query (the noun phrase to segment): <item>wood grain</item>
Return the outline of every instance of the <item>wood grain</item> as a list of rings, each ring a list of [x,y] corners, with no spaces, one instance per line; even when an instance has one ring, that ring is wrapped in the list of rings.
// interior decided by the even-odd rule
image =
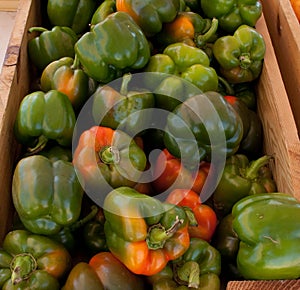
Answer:
[[[0,0],[0,11],[16,11],[18,7],[20,1],[18,0],[14,0],[4,1]]]
[[[230,281],[227,285],[227,286],[226,290],[296,290],[300,289],[300,280],[274,280],[270,281]]]
[[[262,3],[266,21],[270,34],[274,49],[275,50],[282,76],[291,105],[295,120],[298,130],[298,134],[300,134],[300,56],[300,26],[289,0],[263,0]]]

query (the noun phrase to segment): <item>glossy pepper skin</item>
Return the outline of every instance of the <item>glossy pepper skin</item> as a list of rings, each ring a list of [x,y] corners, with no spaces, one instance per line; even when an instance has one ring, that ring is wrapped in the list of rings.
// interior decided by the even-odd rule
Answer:
[[[109,252],[101,252],[96,254],[90,259],[88,263],[84,262],[80,262],[74,266],[68,276],[65,284],[62,289],[63,290],[102,290],[141,290],[145,289],[144,283],[142,279],[128,270],[126,267]]]
[[[219,21],[219,26],[225,31],[231,33],[235,31],[240,25],[245,24],[254,27],[257,21],[262,14],[262,6],[261,1],[257,0],[241,0],[243,1],[235,0],[200,0],[201,7],[205,15],[210,18],[216,17]]]
[[[158,156],[155,162],[153,173],[154,180],[153,178],[152,184],[156,192],[160,193],[166,191],[171,191],[177,189],[185,189],[189,188],[196,192],[196,193],[200,194],[207,177],[208,173],[210,169],[210,164],[207,162],[202,162],[199,167],[195,170],[190,170],[184,166],[179,158],[174,157],[165,147]]]
[[[179,11],[180,5],[180,0],[163,0],[158,2],[154,2],[149,0],[139,0],[135,1],[131,0],[116,0],[116,5],[117,11],[122,11],[128,13],[141,28],[144,33],[148,37],[152,36],[161,31],[163,23],[173,21]]]
[[[146,156],[144,152],[130,136],[121,130],[114,130],[108,127],[94,126],[81,134],[73,155],[73,164],[81,182],[86,190],[96,191],[98,195],[104,197],[105,192],[120,186],[134,186],[138,181],[143,171],[146,167]],[[101,189],[99,194],[99,189]]]
[[[74,111],[71,102],[65,94],[55,90],[51,90],[46,93],[39,91],[34,92],[24,97],[19,107],[14,125],[14,135],[19,143],[25,146],[31,151],[43,149],[47,144],[48,140],[52,140],[61,146],[70,147],[72,143],[72,136],[76,120]]]
[[[72,58],[75,56],[74,45],[78,41],[78,37],[74,31],[71,28],[63,26],[54,26],[51,30],[41,27],[31,27],[29,30],[30,33],[37,32],[41,34],[28,41],[28,53],[31,61],[39,70],[43,70],[48,64],[63,57],[67,56]]]
[[[258,78],[262,69],[263,60],[265,55],[266,47],[263,37],[256,29],[246,25],[240,25],[235,31],[233,35],[228,35],[218,38],[213,45],[213,54],[220,67],[220,74],[227,80],[232,83],[237,83],[250,82]]]
[[[97,0],[71,0],[73,1],[65,0],[48,0],[47,7],[47,15],[49,19],[52,26],[64,26],[72,28],[75,33],[79,34],[89,29],[89,24],[91,20],[93,14],[101,1]]]
[[[15,230],[10,232],[5,236],[0,254],[0,270],[1,274],[0,279],[0,286],[2,290],[17,289],[30,289],[53,290],[59,290],[60,288],[59,280],[68,272],[71,266],[71,257],[67,250],[60,244],[44,236],[33,234],[25,230]]]
[[[179,42],[168,45],[161,53],[152,55],[147,65],[144,69],[145,72],[152,72],[178,76],[191,83],[203,92],[208,91],[216,91],[218,87],[218,79],[217,74],[214,68],[210,66],[210,61],[206,53],[202,49],[185,44],[186,43]],[[175,92],[177,90],[177,86],[172,88]],[[156,90],[159,94],[159,89]]]
[[[222,95],[216,92],[206,92],[206,93],[193,96],[188,99],[176,107],[174,111],[168,116],[164,138],[164,143],[169,152],[177,158],[184,158],[186,163],[197,164],[198,160],[203,160],[210,161],[212,149],[211,146],[210,136],[218,136],[225,135],[223,140],[215,140],[221,144],[214,144],[213,149],[220,150],[219,154],[223,154],[227,157],[231,156],[238,150],[243,134],[243,126],[240,118],[231,106],[225,100]],[[215,126],[216,122],[214,118],[215,114],[217,114],[222,124],[221,127]],[[191,131],[191,135],[186,133]]]
[[[214,234],[218,221],[217,216],[213,208],[208,205],[201,202],[201,197],[195,191],[188,189],[176,189],[171,191],[167,197],[166,202],[180,206],[184,207],[188,216],[190,217],[189,232],[191,238],[198,238],[210,242]]]
[[[133,20],[130,15],[124,12],[115,12],[106,17],[103,21],[93,26],[90,32],[85,33],[75,44],[75,50],[81,64],[86,73],[92,78],[99,82],[107,83],[120,76],[124,70],[134,70],[143,68],[149,60],[150,54],[150,50],[148,42],[145,36],[138,25]]]
[[[203,18],[200,14],[190,11],[180,11],[172,22],[164,23],[161,31],[154,36],[155,45],[157,45],[164,48],[168,45],[179,42],[183,42],[187,44],[192,46],[203,47],[206,43],[215,39],[218,26],[217,20],[211,20],[207,18]]]
[[[58,233],[63,227],[68,226],[76,222],[80,215],[83,192],[78,180],[72,163],[66,161],[60,160],[53,162],[47,158],[41,155],[34,155],[20,159],[13,174],[12,189],[12,197],[15,208],[22,222],[27,229],[34,233],[39,234],[50,235]]]
[[[76,113],[81,109],[84,104],[96,89],[96,82],[87,75],[81,68],[77,57],[75,55],[75,59],[68,57],[64,57],[58,60],[51,62],[43,71],[40,79],[40,83],[42,91],[47,92],[51,90],[56,90],[61,92],[68,96],[69,100],[70,100]]]
[[[189,246],[190,238],[188,232],[188,220],[183,208],[169,204],[163,203],[152,197],[140,193],[129,187],[119,187],[108,194],[104,202],[104,214],[106,219],[104,227],[108,247],[112,254],[120,260],[128,269],[134,273],[149,276],[161,271],[167,264],[171,260],[177,259],[186,251]]]
[[[257,158],[262,155],[263,137],[263,130],[261,121],[256,112],[248,108],[246,104],[242,100],[237,97],[233,96],[225,96],[225,98],[233,107],[241,118],[243,123],[243,137],[241,142],[239,148],[238,152],[247,156],[251,159]]]
[[[233,221],[233,228],[240,240],[239,250],[237,256],[237,267],[242,276],[246,279],[298,279],[300,275],[299,231],[300,227],[299,221],[300,207],[299,201],[290,195],[276,192],[278,193],[260,194],[246,197],[236,203],[232,209]]]
[[[229,213],[236,202],[246,196],[261,193],[272,192],[276,190],[276,185],[271,175],[271,172],[268,166],[271,157],[266,155],[254,160],[250,161],[246,155],[240,154],[235,154],[227,159],[221,178],[212,196],[215,210],[217,211],[218,215],[223,216]]]
[[[190,245],[187,251],[177,260],[173,261],[160,272],[148,278],[153,290],[168,290],[178,289],[186,290],[191,289],[204,290],[219,290],[221,285],[219,276],[221,272],[221,257],[219,252],[207,242],[201,239],[195,238],[191,238]]]
[[[132,74],[126,74],[122,76],[121,87],[119,91],[112,86],[107,86],[109,85],[99,87],[93,95],[93,105],[92,110],[94,119],[96,124],[114,129],[119,129],[133,136],[144,130],[145,126],[150,122],[153,117],[152,114],[145,114],[144,110],[154,108],[155,104],[155,100],[154,96],[150,91],[132,88],[130,81],[132,78]]]
[[[91,20],[91,26],[92,26],[104,20],[109,15],[115,12],[116,12],[116,1],[114,0],[105,0],[100,4],[94,13]]]

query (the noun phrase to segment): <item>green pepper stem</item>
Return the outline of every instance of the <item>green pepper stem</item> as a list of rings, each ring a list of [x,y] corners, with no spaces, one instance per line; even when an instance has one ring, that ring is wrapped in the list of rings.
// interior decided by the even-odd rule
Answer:
[[[272,156],[265,155],[251,162],[249,167],[246,169],[245,174],[245,178],[250,179],[254,179],[258,177],[258,172],[260,168],[268,164],[270,160],[271,158],[272,160]]]
[[[75,55],[73,63],[71,67],[71,69],[75,69],[74,70],[79,68],[80,66],[80,61],[77,54],[75,52]]]
[[[200,267],[198,263],[194,261],[188,261],[183,264],[183,265],[176,268],[176,272],[177,282],[182,285],[186,285],[189,287],[198,289],[198,288],[200,284]]]
[[[128,85],[130,81],[132,78],[132,77],[131,73],[126,73],[128,74],[124,74],[123,77],[121,86],[120,90],[120,94],[124,96],[126,96],[128,93]]]
[[[184,206],[183,208],[185,212],[189,222],[190,227],[191,226],[198,226],[198,223],[192,210],[190,207]]]
[[[48,140],[48,138],[47,138],[43,135],[41,135],[38,139],[37,144],[32,148],[28,148],[27,151],[26,156],[28,156],[36,154],[42,150],[44,149],[47,144]]]
[[[92,206],[91,207],[91,212],[86,216],[80,220],[79,220],[73,224],[69,227],[70,231],[72,232],[81,227],[88,222],[93,219],[96,215],[98,211],[98,207],[94,205]]]
[[[16,255],[11,262],[10,267],[12,274],[11,273],[11,278],[13,285],[15,285],[29,278],[32,272],[34,272],[37,268],[37,264],[36,260],[31,253],[23,253],[22,254]]]
[[[208,31],[203,34],[195,36],[195,41],[196,45],[198,48],[202,48],[208,42],[212,40],[212,39],[216,34],[218,27],[218,20],[217,18],[213,18],[211,22],[210,29],[209,27]]]
[[[250,56],[247,52],[247,54],[242,54],[239,59],[240,61],[240,67],[244,69],[248,69],[252,62],[250,58]]]
[[[99,157],[102,162],[106,164],[115,164],[119,163],[120,159],[119,151],[116,147],[110,146],[106,146],[102,148],[99,153]]]
[[[41,32],[49,31],[49,30],[43,27],[31,27],[31,29],[30,27],[28,31],[31,33],[34,32],[39,32],[43,33]]]
[[[149,249],[156,249],[163,248],[166,241],[176,232],[178,228],[183,222],[183,220],[179,219],[177,215],[175,221],[173,224],[170,228],[166,230],[161,224],[156,224],[150,227],[149,227],[147,236],[146,241]]]

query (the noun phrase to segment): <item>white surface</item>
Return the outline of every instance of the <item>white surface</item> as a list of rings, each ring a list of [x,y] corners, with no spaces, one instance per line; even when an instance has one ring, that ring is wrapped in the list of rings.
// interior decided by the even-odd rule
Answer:
[[[16,17],[16,12],[8,12],[0,11],[0,72],[2,69],[2,67],[7,48],[11,34],[14,25],[15,15]]]

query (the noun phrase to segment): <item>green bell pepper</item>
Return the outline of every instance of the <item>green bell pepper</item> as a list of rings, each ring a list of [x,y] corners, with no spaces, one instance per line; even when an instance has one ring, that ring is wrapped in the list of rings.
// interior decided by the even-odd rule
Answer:
[[[221,257],[219,252],[207,242],[198,238],[191,238],[190,245],[187,251],[178,259],[170,262],[162,271],[148,278],[153,290],[183,289],[214,290],[220,290],[220,280],[219,276],[221,272]]]
[[[97,0],[78,0],[74,1],[66,0],[48,0],[47,7],[47,15],[50,21],[51,25],[56,26],[64,26],[72,28],[74,32],[78,34],[84,32],[89,29],[89,24],[91,20],[93,14],[101,1]]]
[[[116,12],[116,1],[114,0],[105,0],[99,5],[97,9],[94,13],[91,20],[91,27],[96,24],[103,21],[109,15],[115,12]]]
[[[227,158],[225,166],[220,180],[212,196],[214,208],[219,216],[223,216],[229,213],[236,202],[246,196],[261,193],[272,192],[276,190],[276,185],[271,175],[271,172],[268,166],[271,157],[266,155],[250,162],[247,156],[242,154],[237,154]]]
[[[240,25],[245,24],[254,27],[257,21],[262,15],[262,6],[261,1],[257,0],[201,0],[201,7],[203,12],[207,17],[211,18],[216,17],[219,21],[219,26],[225,31],[230,33],[237,29]]]
[[[243,123],[243,137],[239,147],[238,153],[245,154],[248,158],[253,159],[257,158],[262,155],[263,141],[263,130],[261,121],[256,112],[248,108],[246,104],[242,100],[237,97],[233,96],[225,96],[225,98],[233,107],[241,118]]]
[[[29,289],[52,290],[60,290],[60,281],[69,270],[71,266],[71,257],[67,250],[60,244],[47,237],[33,234],[25,230],[15,230],[10,232],[5,236],[2,247],[0,250],[0,286],[2,290],[17,289],[21,290]]]
[[[299,245],[300,227],[300,202],[287,193],[278,193],[261,194],[249,196],[242,199],[235,204],[232,210],[233,220],[233,228],[240,240],[239,248],[237,256],[237,267],[242,276],[246,279],[296,279],[300,277],[300,249]]]
[[[155,107],[155,102],[154,95],[149,91],[138,89],[134,89],[130,87],[130,82],[132,78],[132,74],[125,74],[122,78],[121,86],[120,90],[115,89],[116,84],[109,86],[107,85],[99,87],[93,95],[93,103],[92,107],[93,117],[96,124],[114,129],[118,129],[123,131],[130,135],[134,136],[144,130],[145,127],[152,118],[152,114],[145,114],[145,109],[149,109]]]
[[[188,45],[182,42],[178,42],[167,46],[162,53],[159,53],[151,56],[147,65],[144,69],[145,72],[153,72],[158,73],[178,76],[194,85],[203,92],[210,91],[216,91],[218,87],[218,77],[214,68],[210,66],[210,61],[206,53],[202,49]],[[172,88],[171,91],[175,92],[180,89],[180,85]],[[159,93],[159,88],[155,92]]]
[[[53,145],[55,146],[47,146],[41,151],[37,153],[40,155],[42,155],[46,157],[52,161],[53,162],[59,160],[70,161],[71,163],[72,159],[72,151],[70,148],[64,147],[57,145]]]
[[[163,23],[170,22],[174,20],[180,8],[180,0],[163,0],[159,1],[141,0],[116,0],[116,5],[117,11],[122,11],[129,14],[139,26],[147,37],[153,36],[157,33],[162,30]]]
[[[264,38],[256,29],[246,25],[240,25],[235,31],[233,35],[222,36],[216,40],[213,46],[213,54],[220,67],[220,73],[226,80],[232,83],[237,83],[250,82],[258,78],[261,72],[266,49]]]
[[[47,158],[41,155],[33,155],[21,159],[18,163],[14,171],[12,185],[12,193],[13,203],[21,221],[27,229],[34,233],[39,234],[50,235],[58,233],[63,227],[71,225],[76,222],[80,215],[83,195],[83,190],[78,180],[72,163],[66,161],[60,160],[53,162]]]
[[[68,96],[76,113],[79,111],[88,99],[94,92],[96,88],[96,83],[93,79],[89,78],[87,74],[81,69],[79,61],[76,55],[75,59],[68,57],[64,57],[58,60],[51,62],[43,71],[40,80],[41,90],[45,92],[52,90],[56,90],[61,92]]]
[[[199,165],[199,160],[211,160],[213,150],[227,157],[231,156],[238,150],[243,134],[243,125],[241,119],[231,106],[225,100],[222,95],[216,92],[206,92],[206,93],[193,96],[188,99],[176,107],[174,111],[168,117],[164,137],[164,143],[169,152],[174,156],[192,164]],[[218,122],[223,125],[216,126]],[[216,119],[218,116],[219,120]]]
[[[120,187],[110,192],[105,198],[103,207],[106,220],[104,226],[107,244],[110,251],[115,256],[131,271],[136,274],[140,274],[150,276],[157,273],[163,269],[170,260],[176,259],[183,255],[189,246],[190,240],[188,230],[189,220],[183,208],[178,206],[160,202],[159,200],[147,195],[142,194],[130,187]]]
[[[41,27],[32,27],[29,29],[29,33],[38,32],[41,34],[28,41],[28,51],[29,57],[32,62],[39,70],[43,70],[48,64],[63,57],[67,56],[73,58],[75,55],[74,44],[78,41],[78,37],[74,31],[71,28],[62,26],[54,26],[51,30]]]
[[[46,93],[39,91],[34,92],[29,94],[24,97],[20,105],[14,125],[14,135],[19,143],[27,147],[30,152],[35,152],[44,148],[49,140],[53,140],[62,146],[70,147],[72,143],[73,132],[76,120],[74,111],[71,102],[65,94],[55,90],[51,90]]]
[[[75,45],[75,51],[85,71],[89,76],[97,81],[105,83],[109,82],[121,75],[126,70],[134,70],[143,68],[149,60],[150,54],[150,48],[147,40],[140,28],[126,12],[116,12],[111,14],[102,21],[94,26],[91,31],[86,33],[79,39]]]

